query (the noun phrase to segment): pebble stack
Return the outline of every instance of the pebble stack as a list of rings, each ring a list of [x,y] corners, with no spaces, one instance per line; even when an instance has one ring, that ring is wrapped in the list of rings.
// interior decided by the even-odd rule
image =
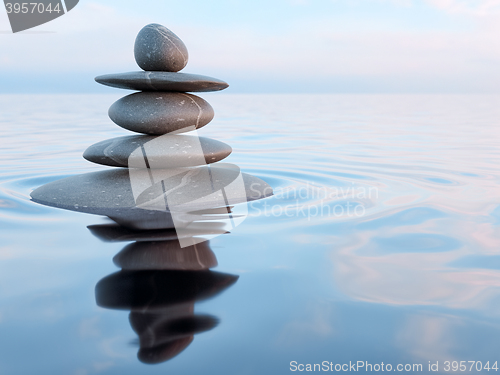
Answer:
[[[98,282],[95,289],[96,304],[104,308],[129,310],[129,322],[139,338],[138,359],[147,364],[160,363],[175,357],[192,342],[196,334],[210,330],[218,324],[218,317],[195,313],[195,302],[214,297],[236,283],[238,276],[212,271],[218,261],[209,246],[208,238],[227,233],[226,222],[236,223],[240,217],[232,212],[236,205],[273,195],[271,187],[260,179],[241,172],[237,165],[220,162],[232,152],[231,147],[223,142],[186,133],[207,125],[214,117],[214,110],[204,99],[189,93],[223,90],[229,86],[221,80],[199,75],[179,73],[187,64],[188,54],[185,44],[172,32],[159,24],[151,24],[144,27],[137,36],[134,49],[136,62],[144,71],[98,76],[96,82],[112,87],[140,91],[119,99],[109,108],[109,118],[120,127],[141,134],[108,139],[88,147],[83,156],[87,161],[114,168],[73,176],[46,184],[31,192],[32,201],[46,205],[74,211],[107,216],[118,224],[89,226],[92,233],[104,241],[119,241],[132,242],[114,257],[114,262],[121,270],[105,277]]]
[[[208,241],[184,248],[180,248],[176,232],[171,230],[131,231],[125,228],[110,224],[88,226],[94,235],[104,241],[136,241],[127,245],[112,259],[121,270],[101,279],[95,287],[96,302],[98,306],[109,309],[130,310],[129,321],[138,338],[139,349],[137,355],[140,361],[147,364],[158,364],[174,358],[190,345],[196,335],[215,328],[220,320],[216,316],[196,313],[195,307],[197,301],[215,297],[236,283],[239,276],[209,270],[217,265],[217,260]],[[224,232],[215,222],[211,225],[191,229],[190,235],[207,235]]]
[[[110,106],[108,114],[111,120],[120,127],[141,134],[108,139],[90,146],[83,155],[88,161],[106,166],[118,168],[74,176],[47,184],[33,191],[31,195],[35,202],[64,209],[107,216],[119,224],[135,230],[152,230],[185,226],[212,213],[219,214],[222,207],[264,198],[272,194],[272,189],[262,180],[241,172],[237,166],[220,162],[232,152],[231,147],[223,142],[195,135],[183,134],[206,126],[214,118],[214,111],[208,102],[190,92],[203,92],[223,90],[229,85],[218,79],[194,74],[178,73],[188,63],[188,51],[181,39],[166,27],[158,24],[151,24],[144,27],[137,36],[134,49],[136,63],[145,71],[103,75],[95,78],[98,83],[112,87],[139,91],[123,97]],[[173,217],[173,207],[188,215],[176,215],[177,221]],[[240,188],[235,187],[240,180]]]

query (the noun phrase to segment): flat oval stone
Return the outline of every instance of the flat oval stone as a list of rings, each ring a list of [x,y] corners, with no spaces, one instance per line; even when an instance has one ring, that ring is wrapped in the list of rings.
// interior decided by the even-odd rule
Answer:
[[[195,301],[187,301],[187,302],[168,306],[158,309],[149,309],[147,308],[141,311],[131,311],[129,317],[129,321],[133,330],[140,336],[142,336],[148,332],[151,332],[151,327],[157,327],[166,321],[174,321],[180,318],[196,316],[194,314],[194,309]],[[146,346],[151,346],[146,343]]]
[[[215,255],[210,249],[208,241],[200,243],[196,245],[182,248],[177,240],[171,241],[147,242],[138,242],[128,245],[113,258],[113,262],[120,268],[127,270],[204,270],[217,266],[217,261]]]
[[[186,65],[188,61],[188,52],[186,47],[180,38],[169,29],[159,24],[149,24],[142,29],[138,34],[135,41],[134,51],[135,59],[140,68],[147,71],[159,71],[176,72],[182,70]]]
[[[135,311],[161,309],[184,303],[199,301],[214,297],[238,281],[239,276],[230,274],[206,270],[200,271],[176,270],[157,270],[127,271],[123,270],[104,277],[96,284],[95,291],[96,302],[98,306],[111,309],[122,309]]]
[[[206,236],[219,235],[229,233],[224,227],[224,223],[214,222],[204,222],[198,224],[194,223],[190,225],[189,229],[184,229],[181,236],[173,229],[164,229],[141,231],[131,230],[116,224],[99,224],[86,226],[93,235],[102,241],[107,242],[126,242],[135,241],[139,242],[162,241],[171,241],[198,236]]]
[[[218,79],[206,76],[193,74],[168,72],[141,71],[132,72],[102,75],[95,78],[95,81],[101,84],[112,87],[126,89],[144,91],[190,92],[206,92],[223,90],[229,86],[226,82]]]
[[[169,360],[177,356],[189,346],[194,339],[193,335],[185,337],[171,340],[161,345],[156,346],[151,348],[140,348],[137,355],[138,359],[143,363],[148,364],[159,364]]]
[[[130,313],[129,320],[134,331],[138,334],[140,348],[137,355],[140,361],[147,364],[156,364],[164,362],[171,359],[181,353],[193,339],[193,335],[213,329],[218,323],[218,319],[209,315],[194,315],[193,311],[183,316],[176,316],[171,314],[172,308],[165,308],[167,309],[136,311]],[[188,303],[194,308],[194,303]]]
[[[131,131],[153,135],[160,135],[172,132],[185,132],[200,128],[209,123],[214,118],[214,112],[210,104],[201,98],[192,94],[180,93],[158,92],[139,92],[123,97],[111,105],[108,113],[111,120],[120,126]]]
[[[84,152],[83,157],[89,161],[99,164],[118,167],[162,169],[197,166],[214,163],[227,157],[232,151],[230,146],[222,142],[208,138],[188,135],[168,135],[150,136],[142,135],[118,137],[99,142],[91,146]]]
[[[35,189],[31,194],[33,201],[44,205],[86,213],[107,216],[119,224],[132,229],[141,230],[172,228],[182,225],[182,217],[176,216],[176,226],[170,212],[184,212],[186,226],[194,221],[203,220],[203,215],[192,214],[191,211],[215,208],[264,198],[273,194],[271,187],[259,178],[241,172],[237,166],[231,164],[219,163],[212,166],[164,170],[144,169],[114,169],[77,175],[52,182]]]

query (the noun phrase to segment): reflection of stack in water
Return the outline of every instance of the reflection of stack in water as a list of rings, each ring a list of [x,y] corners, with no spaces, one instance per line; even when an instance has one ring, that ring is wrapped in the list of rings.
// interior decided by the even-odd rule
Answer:
[[[88,228],[97,236],[110,241],[118,241],[122,238],[137,241],[128,245],[114,257],[114,263],[123,269],[106,277],[99,281],[96,286],[96,301],[99,306],[112,309],[123,309],[131,311],[129,318],[132,327],[139,337],[139,347],[138,357],[142,362],[151,364],[163,362],[176,356],[192,342],[194,335],[215,328],[219,319],[209,315],[194,314],[194,306],[196,301],[207,299],[215,296],[236,282],[239,277],[209,270],[217,265],[217,260],[209,245],[209,240],[182,249],[177,239],[150,241],[152,239],[172,238],[172,231],[147,231],[141,232],[129,231],[114,225],[96,225]]]

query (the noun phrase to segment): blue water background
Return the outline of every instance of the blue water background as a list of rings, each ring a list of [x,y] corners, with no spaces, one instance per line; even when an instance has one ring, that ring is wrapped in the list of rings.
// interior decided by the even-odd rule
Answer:
[[[234,148],[227,161],[268,182],[275,190],[276,196],[251,204],[249,217],[235,230],[209,241],[220,265],[214,270],[240,276],[235,284],[213,299],[196,303],[195,312],[216,316],[221,323],[210,331],[196,335],[191,345],[172,360],[158,365],[146,365],[137,360],[137,336],[129,325],[128,312],[97,307],[93,288],[100,279],[118,270],[111,260],[127,243],[106,243],[93,236],[86,226],[110,222],[105,218],[41,206],[30,201],[29,192],[42,184],[70,175],[105,169],[80,157],[86,147],[101,140],[130,133],[114,125],[107,117],[107,108],[125,93],[118,90],[109,95],[0,95],[0,374],[290,374],[290,362],[307,363],[363,361],[396,364],[438,363],[443,373],[444,361],[500,361],[500,96],[463,95],[234,95],[219,93],[202,95],[215,108],[216,118],[198,134],[224,141]]]

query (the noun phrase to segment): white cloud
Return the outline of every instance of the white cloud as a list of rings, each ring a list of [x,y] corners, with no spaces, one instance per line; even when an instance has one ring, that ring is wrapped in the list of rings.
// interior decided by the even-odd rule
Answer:
[[[369,23],[358,29],[346,22],[341,23],[336,14],[317,14],[308,18],[304,17],[284,27],[274,29],[258,24],[232,27],[214,22],[203,24],[197,22],[167,25],[185,41],[190,53],[190,61],[185,71],[202,74],[227,76],[266,81],[277,80],[326,80],[339,77],[377,78],[383,83],[386,79],[402,82],[436,85],[455,82],[476,88],[490,90],[500,86],[500,77],[497,67],[500,59],[500,0],[465,1],[461,0],[420,0],[443,12],[460,24],[463,17],[475,26],[461,31],[443,29],[438,31],[424,28],[413,30],[400,25],[393,29],[382,29]],[[94,2],[88,3],[82,2],[75,11],[36,29],[52,30],[56,33],[40,34],[0,34],[0,67],[2,72],[21,72],[49,74],[90,71],[103,74],[138,69],[133,58],[133,45],[137,32],[153,19],[143,16],[125,14],[114,8]],[[407,0],[369,0],[394,4],[397,8],[417,3]],[[8,29],[6,15],[0,12],[0,29]],[[311,6],[311,4],[300,0],[301,6]],[[356,18],[355,7],[349,16]]]
[[[466,254],[464,249],[459,249],[452,251],[429,253],[416,252],[410,253],[404,252],[385,255],[360,255],[356,252],[364,245],[368,246],[371,237],[365,236],[343,248],[342,252],[336,252],[332,254],[332,261],[336,268],[335,277],[340,290],[351,298],[369,302],[390,305],[416,305],[427,306],[431,305],[454,309],[473,309],[480,310],[498,300],[500,293],[500,272],[496,270],[453,268],[447,265],[462,258]]]
[[[453,349],[456,343],[456,335],[457,327],[463,326],[463,321],[453,316],[447,315],[441,315],[424,314],[420,315],[409,315],[404,324],[397,333],[396,338],[397,345],[403,348],[413,356],[423,361],[442,359],[452,361],[456,359],[453,353]]]
[[[428,79],[443,78],[460,81],[474,80],[500,84],[500,77],[496,66],[500,61],[500,39],[497,34],[486,30],[474,32],[412,32],[408,31],[394,32],[382,31],[345,33],[340,30],[334,30],[326,24],[302,27],[292,35],[278,35],[271,37],[250,31],[236,31],[230,35],[221,30],[210,30],[209,37],[218,41],[217,47],[211,46],[202,38],[192,41],[196,48],[197,56],[193,56],[191,66],[199,70],[206,68],[223,71],[238,71],[266,77],[279,76],[287,79],[324,78],[343,76],[416,78],[423,77]]]
[[[424,0],[430,5],[438,8],[447,12],[452,13],[464,14],[474,16],[483,16],[496,15],[500,14],[500,0]]]
[[[140,17],[130,17],[120,13],[114,9],[97,3],[83,3],[78,5],[78,11],[73,11],[27,33],[5,34],[0,36],[0,58],[3,70],[11,70],[28,69],[32,71],[75,71],[97,67],[126,66],[127,61],[133,62],[133,45],[137,32],[148,22]],[[2,29],[10,28],[3,18],[1,24]],[[37,33],[43,30],[55,31],[52,33]]]

